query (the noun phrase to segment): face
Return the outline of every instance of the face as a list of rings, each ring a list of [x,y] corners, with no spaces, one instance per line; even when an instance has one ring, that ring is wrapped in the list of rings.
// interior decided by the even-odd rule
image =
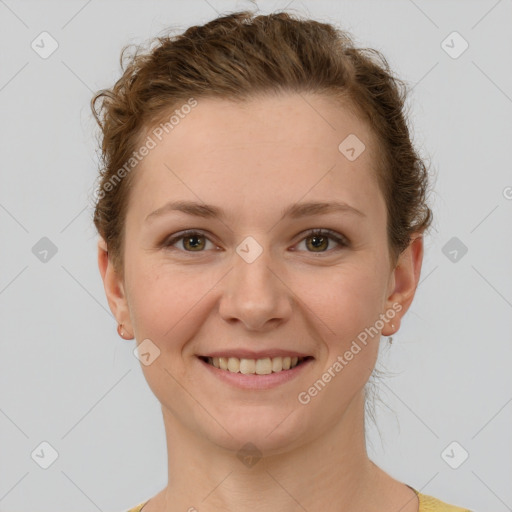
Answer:
[[[151,150],[136,170],[125,223],[124,272],[122,281],[105,260],[102,273],[111,308],[127,330],[159,356],[148,365],[140,365],[150,387],[160,402],[168,421],[203,440],[235,449],[249,440],[263,450],[276,452],[306,443],[339,423],[352,402],[360,395],[374,367],[381,335],[396,331],[414,293],[421,260],[421,246],[413,253],[407,250],[397,271],[389,260],[386,227],[386,206],[372,167],[375,146],[369,128],[346,109],[321,96],[291,95],[255,99],[242,105],[222,100],[204,99]],[[280,361],[266,358],[285,354],[308,357],[294,369],[262,375],[245,375],[209,365],[201,357],[238,355],[242,359],[264,359],[254,364],[264,373]],[[367,147],[355,160],[338,149],[341,142],[352,133]],[[339,203],[347,206],[336,208],[303,207],[307,203]],[[171,204],[179,202],[189,208],[173,209]],[[252,372],[251,363],[242,362]]]

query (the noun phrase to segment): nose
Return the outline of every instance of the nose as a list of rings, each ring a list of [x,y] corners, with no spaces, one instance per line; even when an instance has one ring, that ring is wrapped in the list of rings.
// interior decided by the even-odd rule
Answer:
[[[222,296],[220,300],[219,313],[224,320],[229,323],[241,322],[247,330],[257,331],[273,329],[282,323],[289,319],[292,309],[292,293],[286,282],[286,278],[275,263],[273,264],[269,249],[263,251],[252,263],[235,253],[233,268],[222,282],[223,284]]]

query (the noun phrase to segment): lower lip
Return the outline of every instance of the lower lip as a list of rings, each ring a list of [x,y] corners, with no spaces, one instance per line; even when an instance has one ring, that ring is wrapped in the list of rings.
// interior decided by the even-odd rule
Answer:
[[[215,376],[227,383],[243,389],[270,389],[289,381],[300,375],[314,360],[313,358],[307,360],[291,369],[264,375],[235,373],[228,370],[224,370],[216,367],[198,358],[199,361]]]

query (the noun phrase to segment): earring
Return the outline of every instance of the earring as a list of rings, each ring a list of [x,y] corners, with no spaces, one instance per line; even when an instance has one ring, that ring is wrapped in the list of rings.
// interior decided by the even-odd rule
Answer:
[[[390,345],[391,345],[393,341],[393,337],[391,335],[388,339]],[[393,328],[395,327],[394,324],[391,324],[392,329]]]
[[[126,340],[130,339],[128,338],[126,338],[122,326],[124,324],[118,324],[117,331],[120,337],[121,337]]]

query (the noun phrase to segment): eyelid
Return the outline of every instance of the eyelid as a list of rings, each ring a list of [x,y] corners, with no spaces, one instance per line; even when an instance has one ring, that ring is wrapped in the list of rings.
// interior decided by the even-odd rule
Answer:
[[[202,236],[206,239],[215,244],[215,242],[211,239],[211,235],[207,234],[204,230],[191,228],[171,235],[165,238],[160,245],[165,248],[171,248],[175,243],[180,241],[188,236],[192,236],[197,235]],[[198,252],[198,253],[206,251],[188,251],[182,250],[180,252],[191,253]]]
[[[295,245],[296,245],[303,241],[307,238],[313,236],[322,236],[335,241],[339,247],[316,253],[313,251],[302,251],[312,254],[321,254],[325,253],[329,254],[339,249],[348,247],[351,245],[349,240],[342,234],[326,228],[311,228],[297,235],[301,237]],[[199,235],[204,237],[211,242],[214,243],[210,238],[211,235],[206,234],[205,230],[191,228],[172,235],[164,239],[161,245],[165,248],[171,249],[174,244],[189,236]],[[204,251],[189,251],[178,249],[180,252],[192,254],[206,252]]]
[[[325,228],[314,228],[307,230],[299,235],[301,237],[298,243],[302,242],[304,240],[309,237],[314,236],[320,236],[328,238],[335,241],[339,247],[325,251],[323,252],[327,253],[331,253],[335,250],[345,247],[349,247],[351,245],[349,240],[342,234],[332,230]],[[311,251],[305,251],[314,254],[322,254],[322,250],[318,253]]]

